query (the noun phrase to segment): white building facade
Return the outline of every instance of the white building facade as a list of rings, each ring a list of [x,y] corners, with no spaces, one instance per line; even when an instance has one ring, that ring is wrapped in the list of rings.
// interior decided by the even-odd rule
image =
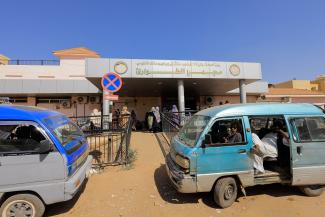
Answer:
[[[102,89],[100,83],[101,77],[108,72],[116,72],[122,77],[123,83],[121,90],[116,93],[120,99],[114,103],[113,109],[120,109],[124,105],[128,106],[129,110],[134,110],[139,119],[143,119],[147,111],[154,106],[158,106],[162,109],[168,110],[174,104],[178,106],[180,111],[191,110],[197,110],[223,103],[256,102],[259,96],[267,92],[267,83],[262,81],[261,65],[257,63],[202,61],[178,60],[126,59],[100,58],[97,53],[85,48],[75,48],[53,52],[59,60],[55,61],[15,61],[9,60],[0,64],[0,96],[10,97],[11,102],[28,105],[40,106],[60,111],[69,116],[79,116],[90,115],[93,109],[103,110]]]

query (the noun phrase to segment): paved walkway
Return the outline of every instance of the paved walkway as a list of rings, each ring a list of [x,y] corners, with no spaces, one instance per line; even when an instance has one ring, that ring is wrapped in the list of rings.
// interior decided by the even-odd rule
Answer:
[[[113,217],[183,217],[189,217],[232,216],[241,217],[262,216],[268,217],[283,216],[287,217],[300,216],[304,216],[323,217],[325,212],[325,195],[317,198],[309,198],[304,196],[296,189],[278,185],[254,187],[247,190],[249,196],[245,199],[242,195],[232,207],[223,210],[218,208],[213,202],[212,195],[208,193],[200,194],[180,194],[175,191],[169,183],[164,166],[164,158],[163,153],[169,148],[162,142],[162,147],[157,141],[157,136],[150,133],[132,133],[132,148],[137,151],[137,158],[133,169],[123,169],[119,167],[108,167],[103,173],[92,176],[80,196],[71,201],[63,203],[52,205],[47,209],[47,215],[52,216],[77,216],[98,217],[102,216]]]

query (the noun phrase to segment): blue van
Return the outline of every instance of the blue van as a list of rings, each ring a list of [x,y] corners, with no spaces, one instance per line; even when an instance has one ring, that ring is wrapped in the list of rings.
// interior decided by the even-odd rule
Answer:
[[[178,191],[183,193],[206,192],[213,192],[215,202],[222,208],[229,207],[236,199],[239,188],[246,196],[245,187],[249,186],[279,183],[291,186],[298,186],[307,196],[318,196],[323,192],[325,183],[325,118],[324,111],[320,108],[311,104],[269,104],[244,104],[219,106],[203,110],[195,114],[184,126],[172,140],[170,152],[166,157],[166,169],[171,182]],[[276,154],[269,156],[257,151],[255,142],[261,140],[263,145],[268,142],[274,143],[267,152]],[[255,157],[261,157],[261,166],[264,171],[262,173],[255,170]],[[274,127],[282,125],[281,134],[279,129]]]
[[[34,107],[17,106],[7,105],[0,105],[0,206],[0,214],[2,217],[13,216],[28,216],[39,217],[43,215],[46,205],[69,200],[77,193],[84,181],[91,167],[92,159],[89,155],[89,146],[85,137],[78,127],[69,119],[60,113]]]

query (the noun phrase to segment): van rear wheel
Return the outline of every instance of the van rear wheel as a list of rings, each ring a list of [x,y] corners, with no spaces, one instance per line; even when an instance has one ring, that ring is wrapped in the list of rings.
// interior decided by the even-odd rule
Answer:
[[[299,187],[302,192],[306,195],[312,197],[320,196],[323,192],[324,190],[324,186],[318,185],[309,185],[307,186],[303,186]]]
[[[30,194],[18,194],[10,197],[6,200],[5,201],[0,208],[0,211],[1,217],[18,216],[38,217],[42,217],[44,213],[45,209],[45,207],[43,203],[37,196]]]
[[[218,205],[222,208],[225,208],[230,207],[237,198],[237,184],[235,179],[231,177],[226,177],[228,178],[222,178],[218,180],[215,186],[214,191],[214,199],[217,204]]]

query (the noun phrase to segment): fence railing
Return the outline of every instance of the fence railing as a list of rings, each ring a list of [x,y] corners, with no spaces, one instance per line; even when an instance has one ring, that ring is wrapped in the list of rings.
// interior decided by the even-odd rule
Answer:
[[[198,111],[192,110],[188,110],[190,111],[182,112],[164,112],[163,115],[168,119],[181,126],[182,126]]]
[[[7,66],[8,65],[60,65],[60,61],[58,60],[8,60]]]
[[[162,130],[164,134],[171,143],[172,138],[178,133],[180,129],[193,115],[197,111],[187,111],[185,112],[169,112],[161,113],[162,126]]]
[[[83,131],[87,139],[90,146],[90,153],[94,158],[93,165],[99,166],[112,165],[116,165],[125,164],[129,163],[129,149],[131,137],[132,125],[132,121],[129,115],[118,119],[113,119],[113,122],[108,122],[110,116],[83,116],[81,117],[71,117],[72,121],[74,121]]]
[[[118,131],[126,128],[130,117],[129,115],[123,116],[117,118],[113,118],[111,122],[110,121],[110,116],[106,115],[100,115],[96,116],[84,116],[70,117],[70,119],[76,123],[84,133],[97,131]]]

